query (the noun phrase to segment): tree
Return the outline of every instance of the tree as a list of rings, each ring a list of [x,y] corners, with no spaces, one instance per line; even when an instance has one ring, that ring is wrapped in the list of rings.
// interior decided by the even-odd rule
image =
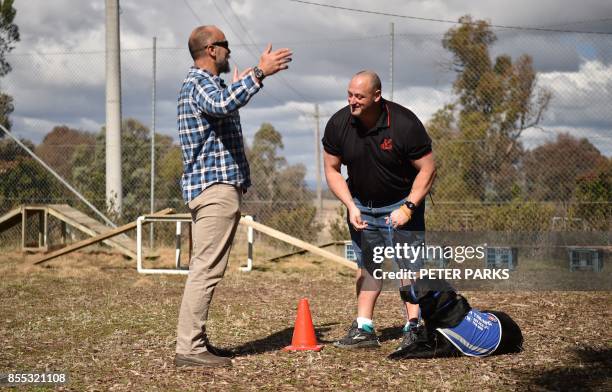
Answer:
[[[95,134],[70,128],[67,126],[56,126],[44,138],[41,144],[37,146],[35,150],[36,154],[68,182],[71,182],[72,168],[72,158],[76,150],[79,146],[88,150],[93,150],[95,143]]]
[[[6,179],[9,173],[18,163],[18,159],[26,159],[30,157],[25,150],[12,140],[8,140],[0,140],[0,176],[3,180],[4,185],[9,185]],[[32,150],[34,149],[34,145],[30,140],[21,139],[22,143]]]
[[[341,205],[336,208],[336,214],[334,218],[329,222],[328,230],[333,241],[345,241],[350,239],[350,234],[347,223],[347,211],[345,205]]]
[[[4,126],[7,130],[11,129],[12,124],[9,118],[9,116],[14,110],[13,98],[11,96],[0,91],[0,125]],[[4,132],[0,132],[0,139],[4,138],[5,134]]]
[[[612,159],[608,158],[603,158],[590,172],[577,178],[576,187],[574,191],[575,211],[571,211],[577,217],[585,220],[590,228],[594,230],[608,231],[612,230]]]
[[[29,157],[28,153],[20,146],[12,140],[0,140],[0,162],[10,163],[16,160],[20,157]],[[23,144],[31,150],[34,150],[35,148],[34,144],[30,141],[26,139],[19,139]]]
[[[568,134],[560,134],[554,142],[549,142],[539,146],[526,154],[522,165],[525,176],[525,184],[526,196],[530,199],[540,201],[569,201],[572,197],[577,185],[577,179],[593,172],[593,168],[601,164],[606,159],[595,146],[585,138],[577,139]]]
[[[184,208],[184,204],[180,184],[180,179],[183,171],[182,162],[181,150],[180,146],[173,144],[172,139],[168,136],[161,136],[156,134],[155,140],[156,142],[156,166],[155,197],[157,204],[155,209],[170,207],[179,210]]]
[[[12,140],[0,140],[0,192],[0,205],[3,210],[8,209],[23,203],[41,203],[54,202],[65,195],[64,191],[57,180],[49,173],[37,162],[29,156],[25,150]],[[21,142],[31,150],[35,149],[33,143],[27,140],[22,139]]]
[[[0,161],[0,171],[2,179],[0,182],[0,206],[6,206],[10,207],[26,203],[53,203],[63,199],[66,195],[64,190],[57,180],[38,163],[29,157],[19,157],[8,165],[3,165]]]
[[[251,176],[254,182],[251,192],[251,196],[256,200],[264,200],[272,203],[276,198],[275,193],[278,187],[278,178],[275,174],[279,172],[286,165],[286,161],[284,157],[278,155],[278,150],[282,150],[284,146],[282,142],[282,136],[270,123],[262,123],[259,130],[255,134],[252,147],[247,152],[251,170]]]
[[[105,190],[105,160],[104,149],[105,145],[103,132],[99,132],[96,136],[95,144],[92,146],[80,145],[75,148],[74,155],[70,158],[72,170],[71,177],[73,180],[73,186],[90,202],[97,208],[102,211],[106,211]]]
[[[0,0],[0,77],[4,76],[10,72],[12,68],[6,59],[7,54],[14,49],[14,44],[20,40],[18,26],[13,23],[16,13],[16,11],[13,7],[14,0]],[[14,111],[13,98],[0,90],[0,124],[10,130],[11,124],[8,116]],[[4,132],[0,132],[0,138],[4,138]]]
[[[501,55],[491,60],[490,47],[497,38],[486,21],[473,21],[469,15],[459,18],[460,25],[447,31],[442,41],[443,46],[453,54],[453,70],[458,74],[453,86],[456,96],[455,101],[439,110],[428,124],[428,128],[447,137],[447,142],[437,154],[440,158],[440,177],[448,175],[446,189],[439,183],[437,187],[445,198],[455,200],[487,200],[502,201],[511,199],[519,178],[517,166],[523,153],[519,138],[524,130],[539,124],[551,98],[551,93],[536,86],[536,74],[533,68],[531,56],[523,55],[513,62],[509,55]]]
[[[257,220],[287,233],[308,241],[312,241],[316,239],[320,227],[315,222],[316,208],[313,204],[313,193],[307,189],[305,182],[306,169],[302,164],[288,165],[285,158],[279,154],[284,147],[281,134],[269,123],[263,123],[256,133],[251,147],[246,150],[250,165],[252,186],[245,195],[245,203],[247,212],[256,216]]]
[[[123,205],[122,218],[130,221],[145,212],[149,212],[150,196],[150,130],[136,119],[127,119],[122,122],[122,163]],[[104,127],[96,137],[95,146],[93,150],[84,146],[78,148],[72,160],[72,175],[77,189],[91,202],[99,209],[106,210],[105,191],[105,131]],[[162,135],[156,135],[156,144],[163,146],[158,157],[158,162],[164,162],[165,155],[171,148],[170,138]],[[180,176],[180,172],[173,176],[169,173],[164,174],[170,181],[176,181]],[[155,186],[164,189],[166,185],[158,182]]]

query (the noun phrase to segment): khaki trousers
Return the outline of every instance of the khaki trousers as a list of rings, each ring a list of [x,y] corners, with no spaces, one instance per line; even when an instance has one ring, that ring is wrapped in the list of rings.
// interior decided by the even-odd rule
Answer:
[[[176,354],[195,354],[207,351],[206,324],[209,308],[215,288],[222,278],[226,269],[233,240],[240,217],[240,205],[242,193],[238,188],[232,185],[219,183],[207,188],[188,204],[192,217],[193,254],[190,263],[189,272],[184,291],[178,320]]]

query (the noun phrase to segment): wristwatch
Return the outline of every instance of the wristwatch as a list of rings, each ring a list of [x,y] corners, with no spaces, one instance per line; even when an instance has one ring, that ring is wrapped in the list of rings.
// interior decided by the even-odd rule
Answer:
[[[410,201],[406,201],[404,204],[406,207],[412,211],[415,211],[417,209],[417,205]]]
[[[253,69],[254,74],[256,78],[260,81],[264,81],[263,80],[265,77],[265,75],[263,71],[257,66],[256,65]]]

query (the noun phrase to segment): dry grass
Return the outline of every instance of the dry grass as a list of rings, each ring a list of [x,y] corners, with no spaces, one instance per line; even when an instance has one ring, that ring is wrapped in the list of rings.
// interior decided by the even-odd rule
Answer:
[[[211,312],[209,330],[213,344],[232,348],[239,353],[231,370],[176,370],[172,364],[178,309],[185,278],[177,276],[142,276],[134,272],[134,263],[110,254],[76,254],[49,263],[47,268],[30,267],[22,255],[4,252],[0,264],[1,283],[0,372],[32,370],[69,371],[72,380],[64,389],[81,391],[134,390],[399,390],[600,390],[611,389],[612,343],[610,306],[612,295],[608,292],[465,292],[473,307],[501,309],[513,315],[525,333],[525,351],[520,354],[479,359],[463,358],[391,362],[384,357],[398,344],[402,315],[397,293],[384,292],[377,307],[376,320],[383,347],[376,350],[350,352],[334,349],[329,343],[343,335],[354,316],[353,273],[314,257],[296,257],[291,260],[261,265],[250,273],[238,273],[239,259],[232,259],[227,276],[218,287]],[[326,346],[320,353],[286,353],[279,350],[290,342],[297,303],[302,296],[309,298],[317,333]]]

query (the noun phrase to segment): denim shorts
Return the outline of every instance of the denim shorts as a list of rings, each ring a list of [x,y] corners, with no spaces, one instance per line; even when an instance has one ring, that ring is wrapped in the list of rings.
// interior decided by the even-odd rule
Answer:
[[[405,203],[405,198],[399,201],[390,205],[381,207],[370,207],[361,203],[357,198],[352,198],[360,212],[362,220],[368,223],[367,227],[361,231],[355,230],[350,222],[347,213],[347,221],[352,242],[356,257],[356,261],[359,268],[369,268],[374,264],[373,260],[364,260],[364,247],[393,247],[395,250],[398,243],[402,248],[406,245],[415,249],[424,246],[425,236],[422,230],[416,231],[407,229],[408,224],[394,229],[391,224],[386,224],[386,218],[390,216],[391,212],[401,207]],[[418,253],[410,253],[410,257],[406,258],[401,258],[393,257],[398,268],[405,270],[417,271],[423,267],[423,260]],[[366,258],[370,259],[372,257],[366,255]]]

